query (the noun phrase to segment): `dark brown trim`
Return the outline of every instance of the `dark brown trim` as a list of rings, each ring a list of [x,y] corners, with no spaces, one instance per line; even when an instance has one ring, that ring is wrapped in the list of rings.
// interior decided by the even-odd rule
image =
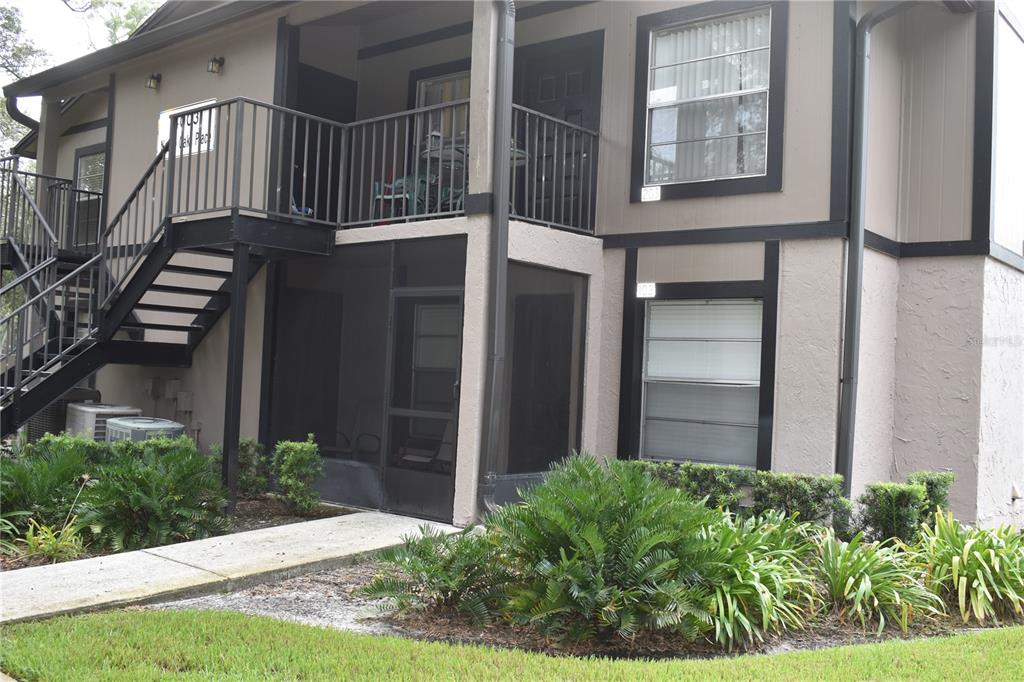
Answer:
[[[488,215],[492,214],[494,199],[493,193],[486,192],[484,193],[473,193],[466,195],[464,209],[466,215],[480,215],[484,214]]]
[[[762,301],[762,336],[758,416],[758,428],[756,466],[758,470],[771,470],[774,425],[775,389],[775,376],[777,345],[778,293],[779,281],[780,255],[780,241],[769,241],[764,244],[764,275]]]
[[[994,85],[995,54],[994,33],[996,16],[993,2],[988,1],[979,3],[976,15],[975,87],[974,104],[973,171],[971,225],[971,240],[977,242],[988,241],[991,236],[991,204]]]
[[[472,34],[472,21],[456,24],[365,47],[358,50],[357,59],[367,59],[432,43],[465,35]],[[596,0],[553,0],[555,1],[542,2],[516,10],[516,21],[522,21],[588,4]]]
[[[103,118],[74,125],[68,128],[61,133],[62,137],[68,136],[97,129],[106,127],[108,122],[107,118]]]
[[[865,231],[865,247],[884,254],[897,258],[900,256],[900,243],[882,235],[866,230]]]
[[[620,356],[619,413],[617,443],[618,457],[622,459],[633,459],[638,458],[640,405],[640,399],[642,388],[642,372],[640,356],[636,347],[636,340],[638,335],[637,302],[635,297],[637,280],[638,252],[637,248],[626,248],[625,255],[622,320],[622,334]],[[639,332],[641,343],[643,330],[641,325]]]
[[[649,63],[650,32],[659,28],[767,6],[772,10],[771,33],[771,57],[768,105],[767,158],[766,174],[762,176],[661,185],[661,200],[781,191],[782,187],[786,69],[788,45],[788,1],[781,0],[755,4],[744,0],[715,0],[642,16],[637,19],[636,38],[630,202],[640,202],[645,175],[647,112],[647,75]]]
[[[720,243],[751,242],[792,239],[838,238],[847,236],[847,229],[845,221],[822,221],[817,222],[677,230],[666,230],[649,232],[607,234],[601,236],[605,248],[617,248]]]
[[[266,266],[265,299],[262,346],[259,421],[259,440],[267,453],[272,452],[271,416],[273,407],[273,362],[276,337],[275,332],[278,318],[280,263],[276,261],[269,261]]]
[[[471,58],[466,58],[414,69],[409,72],[408,81],[407,108],[411,110],[417,107],[416,99],[418,82],[424,79],[437,77],[471,70]]]
[[[901,258],[919,257],[989,255],[990,246],[988,241],[963,240],[959,241],[906,242],[900,243],[899,254]]]
[[[852,118],[854,51],[854,37],[856,29],[856,3],[851,0],[837,0],[834,5],[833,20],[832,111],[832,131],[830,185],[830,220],[847,221],[850,213],[850,161],[852,154]]]
[[[110,180],[113,163],[113,153],[112,155],[115,124],[116,80],[116,74],[111,72],[108,77],[106,129],[106,137],[105,142],[106,152],[103,185],[103,200],[101,208],[101,230],[105,230],[109,215]]]

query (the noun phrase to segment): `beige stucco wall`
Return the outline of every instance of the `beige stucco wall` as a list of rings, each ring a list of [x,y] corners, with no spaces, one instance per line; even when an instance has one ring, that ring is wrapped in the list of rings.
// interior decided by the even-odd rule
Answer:
[[[828,220],[829,204],[831,112],[832,4],[825,2],[795,2],[790,4],[787,64],[783,188],[782,192],[630,204],[629,198],[637,17],[690,3],[637,1],[594,3],[559,12],[517,22],[517,46],[597,30],[604,30],[604,48],[597,220],[600,233],[686,229],[742,225],[792,223]]]
[[[214,98],[222,100],[241,95],[268,102],[273,100],[276,46],[276,17],[265,15],[226,27],[124,64],[116,70],[114,121],[114,137],[111,162],[110,207],[119,207],[157,153],[157,125],[160,111]],[[223,56],[226,61],[222,74],[217,75],[206,73],[207,61],[214,55]],[[161,87],[155,91],[143,87],[147,76],[155,71],[162,75]]]
[[[978,502],[977,521],[984,525],[1010,523],[1024,528],[1024,451],[1024,273],[987,257],[984,263],[984,307],[982,320],[980,435],[978,477]]]
[[[893,437],[895,406],[896,352],[899,278],[900,262],[884,254],[868,250],[864,254],[864,268],[860,348],[854,445],[854,463],[851,486],[853,496],[859,496],[867,483],[891,479],[893,464]]]
[[[601,353],[600,382],[597,421],[597,433],[594,448],[596,452],[606,456],[618,453],[618,434],[622,337],[625,271],[625,250],[606,250],[603,255],[604,287],[603,292],[591,291],[591,296],[603,295],[603,310],[597,339],[590,339],[591,346],[600,343]]]
[[[969,239],[970,235],[971,186],[972,178],[975,39],[975,14],[951,14],[940,2],[928,7],[915,7],[880,24],[873,32],[869,95],[868,173],[866,219],[867,229],[891,238],[910,242]]]
[[[843,282],[844,242],[837,239],[784,241],[781,246],[780,259],[774,431],[772,466],[774,470],[815,474],[832,474],[834,469],[838,405],[838,378],[840,365]]]
[[[752,280],[761,280],[764,276],[764,242],[749,242],[729,244],[696,244],[642,248],[638,249],[637,282],[655,282],[655,283]]]
[[[972,521],[976,518],[979,464],[981,373],[982,361],[983,273],[985,257],[912,258],[900,260],[900,270],[896,351],[896,395],[894,441],[895,478],[901,480],[913,471],[940,468],[952,470],[957,478],[950,496],[951,509],[961,520]]]

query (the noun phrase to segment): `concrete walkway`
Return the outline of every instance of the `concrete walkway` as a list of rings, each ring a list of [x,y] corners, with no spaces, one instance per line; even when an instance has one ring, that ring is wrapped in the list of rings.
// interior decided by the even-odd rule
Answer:
[[[353,562],[359,557],[400,543],[403,537],[415,533],[427,521],[377,512],[359,512],[343,516],[286,525],[145,550],[17,570],[0,573],[0,624],[65,614],[231,590]],[[454,533],[457,529],[452,526],[429,523],[433,526]]]

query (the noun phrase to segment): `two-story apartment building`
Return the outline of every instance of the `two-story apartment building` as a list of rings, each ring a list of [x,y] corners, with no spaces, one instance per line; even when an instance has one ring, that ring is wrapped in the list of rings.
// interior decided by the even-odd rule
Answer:
[[[1003,2],[664,2],[167,2],[128,40],[5,87],[7,98],[43,95],[42,118],[16,151],[36,159],[35,175],[7,160],[3,171],[4,261],[15,273],[4,289],[4,433],[90,375],[105,400],[182,421],[204,446],[224,441],[230,463],[241,435],[272,442],[314,435],[325,457],[324,499],[467,524],[574,449],[611,457],[693,460],[817,474],[846,473],[852,491],[923,468],[955,471],[954,512],[978,523],[1024,522],[1024,176],[1014,163],[1023,151],[1024,16]]]

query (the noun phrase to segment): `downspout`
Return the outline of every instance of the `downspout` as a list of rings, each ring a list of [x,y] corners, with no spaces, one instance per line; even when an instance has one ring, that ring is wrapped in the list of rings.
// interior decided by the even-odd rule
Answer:
[[[17,107],[17,96],[6,97],[6,109],[11,118],[20,124],[30,129],[31,131],[38,132],[40,123],[33,119],[21,111]]]
[[[843,343],[838,446],[835,471],[844,477],[844,493],[850,496],[852,475],[860,340],[866,200],[868,122],[868,100],[871,42],[871,33],[875,26],[901,12],[917,6],[934,5],[929,2],[892,2],[867,13],[858,21],[856,31],[855,85],[853,119],[853,145],[851,163],[851,207],[846,269],[847,273]]]
[[[510,175],[511,156],[510,151],[515,27],[516,10],[514,0],[497,0],[498,13],[495,87],[491,222],[488,277],[489,343],[486,383],[486,402],[478,487],[478,513],[494,510],[495,475],[495,454],[500,446],[503,421],[507,411],[504,386],[506,346],[506,316]]]

